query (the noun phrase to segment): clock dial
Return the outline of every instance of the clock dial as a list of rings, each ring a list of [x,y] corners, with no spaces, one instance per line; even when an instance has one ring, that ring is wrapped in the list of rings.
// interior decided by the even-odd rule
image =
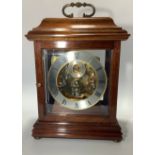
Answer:
[[[57,56],[52,57],[51,61],[51,65],[50,69],[48,73],[48,84],[49,90],[54,99],[63,106],[70,109],[77,110],[81,110],[89,108],[95,105],[99,100],[103,99],[103,97],[106,87],[107,83],[107,79],[105,71],[100,62],[99,59],[94,56],[90,54],[79,52],[67,52],[65,55]]]

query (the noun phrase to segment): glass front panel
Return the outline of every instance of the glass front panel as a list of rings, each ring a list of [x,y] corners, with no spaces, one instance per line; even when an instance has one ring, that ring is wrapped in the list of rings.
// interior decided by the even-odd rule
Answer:
[[[44,73],[45,85],[45,92],[46,108],[46,112],[54,114],[54,113],[69,114],[81,114],[108,115],[108,103],[104,100],[105,96],[105,92],[107,87],[107,77],[106,72],[104,67],[105,65],[105,50],[81,50],[71,51],[55,50],[51,50],[43,49],[43,56],[42,54],[43,62]]]

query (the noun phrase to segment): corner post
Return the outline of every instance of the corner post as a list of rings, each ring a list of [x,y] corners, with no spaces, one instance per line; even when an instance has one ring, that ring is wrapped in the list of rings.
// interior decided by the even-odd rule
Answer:
[[[108,81],[108,86],[105,95],[105,100],[106,102],[109,106],[109,110],[111,121],[115,121],[116,119],[117,102],[118,85],[119,76],[119,72],[120,56],[120,49],[121,45],[120,41],[114,41],[114,46],[113,50],[106,50],[106,54],[105,67],[107,73]]]

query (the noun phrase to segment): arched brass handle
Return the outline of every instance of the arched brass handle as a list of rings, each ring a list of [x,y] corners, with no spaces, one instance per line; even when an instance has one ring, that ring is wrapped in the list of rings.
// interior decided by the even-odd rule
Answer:
[[[92,13],[90,14],[85,14],[84,12],[83,17],[91,17],[95,14],[96,10],[94,6],[91,4],[78,2],[77,3],[73,3],[67,4],[63,6],[62,11],[63,15],[69,18],[73,18],[74,17],[73,13],[69,14],[66,13],[65,10],[67,7],[74,7],[75,6],[79,8],[83,6],[83,7],[87,7],[87,6],[92,8]]]

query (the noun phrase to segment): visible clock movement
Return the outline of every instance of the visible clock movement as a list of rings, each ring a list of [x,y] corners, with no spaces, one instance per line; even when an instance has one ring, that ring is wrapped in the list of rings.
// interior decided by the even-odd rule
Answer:
[[[124,30],[116,25],[111,18],[103,17],[90,17],[95,13],[95,9],[91,4],[81,3],[71,3],[70,5],[66,5],[63,9],[63,13],[68,17],[73,17],[73,15],[66,15],[65,10],[68,6],[75,7],[73,6],[82,7],[93,7],[93,13],[89,15],[84,14],[84,18],[48,18],[43,20],[39,26],[35,28],[26,35],[27,39],[34,40],[37,89],[38,103],[38,111],[39,117],[34,126],[32,134],[34,138],[49,137],[78,138],[115,140],[120,141],[122,137],[121,129],[116,118],[118,81],[120,53],[120,44],[121,40],[126,40],[130,35]]]
[[[56,101],[65,107],[74,110],[81,110],[89,108],[93,106],[101,99],[103,99],[103,96],[106,88],[107,80],[105,71],[100,62],[99,59],[91,55],[84,52],[77,52],[73,51],[71,52],[67,52],[60,56],[56,56],[52,57],[51,62],[51,66],[48,73],[48,86],[50,93]]]

